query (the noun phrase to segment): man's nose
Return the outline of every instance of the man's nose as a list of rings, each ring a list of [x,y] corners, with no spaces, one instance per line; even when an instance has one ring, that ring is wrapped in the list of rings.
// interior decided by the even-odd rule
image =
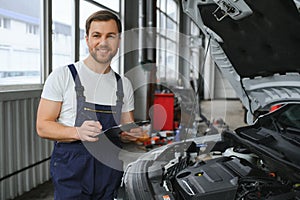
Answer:
[[[100,39],[99,44],[107,44],[107,40],[108,42],[107,37],[103,36],[102,36]]]
[[[106,38],[105,37],[101,37],[101,39],[100,37],[98,43],[101,44],[106,42]]]

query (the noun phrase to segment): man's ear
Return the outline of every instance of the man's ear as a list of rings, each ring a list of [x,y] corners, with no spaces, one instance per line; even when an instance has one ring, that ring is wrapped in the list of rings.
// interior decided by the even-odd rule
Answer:
[[[121,42],[121,36],[119,36],[118,47],[119,48],[120,48]]]
[[[85,40],[88,45],[88,37],[89,36],[85,35]]]

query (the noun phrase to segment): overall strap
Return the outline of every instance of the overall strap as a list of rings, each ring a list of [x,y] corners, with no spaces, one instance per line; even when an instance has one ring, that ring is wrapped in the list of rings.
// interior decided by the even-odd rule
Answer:
[[[116,117],[115,115],[116,123],[119,124],[120,124],[121,114],[122,114],[123,96],[124,98],[123,85],[122,80],[120,76],[120,75],[115,72],[115,76],[117,80],[117,89],[116,96],[117,94],[116,109]]]
[[[80,79],[79,79],[77,71],[74,65],[75,64],[71,64],[67,66],[69,67],[68,68],[70,69],[73,79],[75,83],[75,89],[77,96],[77,98],[83,98],[85,101],[84,93],[83,95],[84,89],[84,88],[81,83]]]

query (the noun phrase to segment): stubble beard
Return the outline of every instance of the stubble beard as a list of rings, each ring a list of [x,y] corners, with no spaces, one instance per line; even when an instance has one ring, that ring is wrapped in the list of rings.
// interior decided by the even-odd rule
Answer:
[[[98,54],[101,49],[102,48],[97,48],[93,50],[92,49],[90,53],[94,60],[100,64],[110,64],[113,58],[116,54],[116,52],[112,52],[110,48],[107,48],[107,49],[109,52],[107,56],[103,57],[102,57],[100,52],[100,55]]]

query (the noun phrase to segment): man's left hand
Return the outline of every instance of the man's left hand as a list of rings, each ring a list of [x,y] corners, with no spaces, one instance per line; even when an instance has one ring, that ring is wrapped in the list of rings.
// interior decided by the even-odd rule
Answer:
[[[139,142],[144,142],[150,139],[149,135],[147,130],[143,130],[143,129],[139,127],[140,128],[134,128],[132,129],[128,132],[122,132],[121,135],[121,140],[124,142],[128,142],[132,141]]]

